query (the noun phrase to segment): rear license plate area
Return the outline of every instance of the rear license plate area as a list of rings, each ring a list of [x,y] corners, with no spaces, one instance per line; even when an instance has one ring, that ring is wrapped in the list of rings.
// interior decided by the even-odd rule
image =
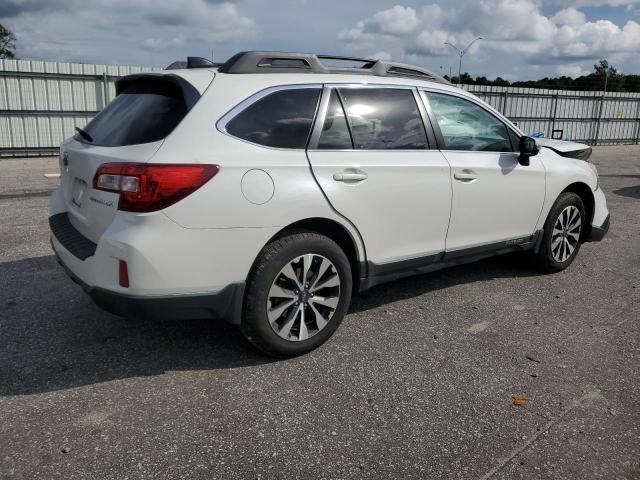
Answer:
[[[79,178],[75,177],[73,180],[71,201],[77,208],[81,209],[84,195],[86,191],[87,183],[83,180]]]

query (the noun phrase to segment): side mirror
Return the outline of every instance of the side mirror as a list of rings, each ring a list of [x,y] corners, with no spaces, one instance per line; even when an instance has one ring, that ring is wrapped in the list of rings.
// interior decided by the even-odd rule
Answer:
[[[530,157],[538,154],[539,149],[534,139],[528,136],[521,136],[519,143],[519,150],[520,154],[518,158],[519,163],[524,166],[529,166],[530,162]]]

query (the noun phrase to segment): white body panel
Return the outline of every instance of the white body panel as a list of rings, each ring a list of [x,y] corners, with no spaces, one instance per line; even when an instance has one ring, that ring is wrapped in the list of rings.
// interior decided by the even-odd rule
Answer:
[[[257,252],[277,232],[278,228],[186,229],[176,224],[162,212],[143,215],[118,212],[109,227],[101,237],[94,255],[83,261],[72,255],[52,236],[52,241],[56,252],[67,267],[81,280],[89,286],[137,296],[162,296],[186,293],[201,293],[216,292],[230,284],[244,281],[254,259],[247,255],[248,251]],[[118,260],[124,260],[128,264],[130,288],[119,287],[118,274]],[[60,190],[56,190],[51,198],[51,213],[65,207]]]
[[[140,145],[121,147],[105,147],[88,145],[77,141],[72,138],[64,142],[62,146],[63,156],[60,160],[61,182],[60,188],[63,193],[65,206],[72,224],[81,233],[92,241],[97,242],[104,232],[108,228],[117,212],[118,194],[93,189],[92,182],[99,165],[110,162],[125,162],[129,161],[146,162],[156,153],[162,142],[157,142]]]
[[[584,161],[561,156],[548,149],[542,148],[539,155],[543,163],[546,171],[546,190],[545,199],[541,214],[535,229],[542,229],[550,210],[558,196],[570,185],[576,183],[582,183],[589,186],[594,196],[595,208],[593,226],[601,226],[608,214],[605,196],[598,187],[597,173],[593,165]]]
[[[410,258],[415,258],[443,252],[445,248],[445,238],[449,222],[451,198],[450,171],[449,164],[439,151],[325,151],[315,150],[307,152],[314,174],[333,207],[351,221],[366,240],[367,258],[374,263],[385,263]],[[334,175],[351,170],[363,171],[368,178],[357,183],[347,183],[334,180]]]
[[[545,199],[545,171],[540,154],[531,158],[529,167],[518,164],[518,153],[467,152],[444,151],[444,154],[451,165],[451,179],[453,187],[453,198],[450,224],[446,244],[448,251],[477,246],[508,240],[530,237],[534,232]]]

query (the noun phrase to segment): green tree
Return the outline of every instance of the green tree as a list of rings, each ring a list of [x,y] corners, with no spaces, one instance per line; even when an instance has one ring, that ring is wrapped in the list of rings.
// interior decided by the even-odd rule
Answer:
[[[473,78],[469,73],[465,72],[461,74],[459,83],[466,85],[472,85],[475,83]],[[452,76],[452,77],[449,81],[452,83],[457,84],[458,82],[458,77],[456,76]]]
[[[498,76],[493,83],[494,85],[499,86],[508,87],[510,84],[510,82]]]
[[[601,87],[606,91],[619,91],[624,82],[624,76],[619,73],[617,69],[610,65],[606,59],[601,59],[598,63],[594,65],[595,75],[598,78],[602,80]]]
[[[15,35],[1,24],[0,25],[0,58],[6,58],[11,59],[15,58],[15,43],[16,39]]]

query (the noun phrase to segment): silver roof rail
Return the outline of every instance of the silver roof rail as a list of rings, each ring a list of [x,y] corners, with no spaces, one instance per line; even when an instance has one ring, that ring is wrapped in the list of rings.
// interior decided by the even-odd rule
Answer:
[[[328,73],[359,74],[388,77],[407,77],[440,83],[451,84],[447,80],[427,69],[412,65],[373,59],[328,55],[320,55],[305,53],[259,51],[248,51],[237,53],[219,67],[218,72],[233,74],[270,73]],[[325,65],[321,60],[343,62],[359,63],[359,66],[337,67]]]

